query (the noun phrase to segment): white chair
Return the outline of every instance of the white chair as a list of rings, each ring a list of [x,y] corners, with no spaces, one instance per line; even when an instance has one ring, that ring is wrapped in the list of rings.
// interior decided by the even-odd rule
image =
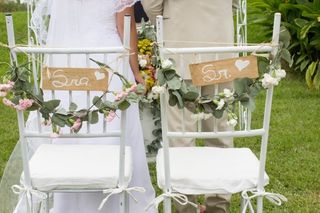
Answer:
[[[28,207],[26,212],[31,213],[35,209],[34,200],[40,200],[40,204],[45,206],[46,212],[49,212],[49,194],[57,192],[61,193],[80,192],[101,192],[108,194],[101,204],[101,208],[110,196],[116,194],[120,194],[120,213],[128,212],[128,194],[132,191],[138,191],[143,192],[144,188],[136,187],[128,188],[129,183],[132,175],[132,169],[131,148],[125,146],[125,137],[126,111],[121,111],[121,126],[120,130],[109,131],[106,127],[106,121],[102,122],[103,127],[101,132],[92,132],[89,122],[83,127],[86,131],[77,134],[71,133],[60,134],[58,138],[63,138],[84,139],[89,141],[93,138],[101,138],[105,140],[112,137],[120,138],[120,145],[79,145],[42,144],[31,157],[28,146],[29,139],[44,138],[51,139],[50,132],[44,130],[41,124],[40,112],[37,113],[37,125],[31,130],[26,128],[23,111],[17,111],[21,146],[23,159],[23,181],[22,185],[13,187],[16,193],[20,193],[20,200],[18,206],[24,201]],[[12,64],[17,62],[17,53],[27,54],[31,62],[31,67],[33,72],[34,88],[39,92],[38,77],[38,72],[41,68],[36,61],[44,58],[48,58],[52,55],[66,56],[69,65],[71,55],[80,54],[85,55],[87,60],[88,66],[90,54],[102,54],[106,59],[109,54],[118,54],[123,55],[121,72],[125,76],[127,75],[129,58],[130,32],[130,16],[125,17],[123,46],[118,47],[84,48],[60,48],[38,47],[23,47],[15,46],[14,34],[12,17],[9,14],[6,18],[9,45],[11,49]],[[87,97],[83,97],[87,102],[87,108],[91,105],[90,91],[87,91]],[[69,91],[69,101],[72,101],[73,91]],[[52,96],[55,97],[55,91],[52,91]]]
[[[163,142],[163,148],[158,152],[157,159],[157,176],[158,186],[163,190],[163,194],[156,198],[152,204],[157,206],[160,202],[164,201],[164,212],[171,213],[171,198],[183,204],[190,203],[184,195],[217,194],[225,194],[242,193],[242,203],[241,212],[246,212],[248,208],[250,212],[254,212],[254,207],[251,202],[252,198],[257,198],[257,212],[261,213],[263,210],[263,197],[281,204],[281,200],[286,200],[282,195],[265,192],[264,187],[269,183],[269,178],[265,171],[266,157],[267,150],[273,88],[269,88],[266,93],[265,110],[262,124],[262,128],[251,129],[251,115],[245,116],[245,128],[240,130],[228,131],[198,132],[189,132],[182,130],[178,132],[168,131],[167,122],[169,118],[166,116],[167,98],[167,94],[161,94],[161,111]],[[232,53],[255,52],[264,52],[271,53],[274,57],[278,50],[281,14],[275,14],[272,44],[254,46],[220,47],[182,48],[170,48],[164,47],[163,28],[162,16],[157,17],[157,38],[161,57],[164,58],[168,55],[197,54],[195,55],[234,52]],[[178,147],[170,148],[168,144],[168,139],[183,138],[199,138],[203,139],[214,138],[237,137],[252,137],[255,136],[262,136],[260,157],[259,158],[248,148],[226,148],[204,147]],[[218,85],[216,85],[215,91],[217,91]],[[181,113],[182,117],[185,113]]]

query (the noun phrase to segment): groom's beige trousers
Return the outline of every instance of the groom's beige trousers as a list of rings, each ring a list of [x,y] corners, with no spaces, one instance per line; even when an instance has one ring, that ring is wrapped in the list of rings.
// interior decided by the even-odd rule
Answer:
[[[164,38],[166,47],[194,47],[205,46],[232,45],[234,41],[233,18],[232,10],[233,0],[142,0],[142,4],[152,23],[155,24],[156,15],[163,15],[164,21]],[[213,60],[233,57],[233,54],[227,54],[211,55],[213,54],[199,57],[195,57],[194,55],[184,56],[182,62],[180,56],[175,55],[171,56],[176,60],[178,73],[186,79],[190,79],[188,64],[196,62]],[[206,198],[207,213],[218,212],[227,212],[231,195],[211,195]],[[175,108],[169,107],[168,111],[169,131],[182,131],[181,120],[181,112]],[[225,147],[232,147],[234,142],[230,139],[224,139],[206,140],[204,144],[208,146]],[[189,139],[183,139],[181,140],[170,140],[170,146],[195,146],[195,140]],[[190,113],[185,113],[185,130],[194,131],[196,127],[195,121],[190,118]],[[196,209],[191,206],[184,206],[176,205],[177,213],[195,213]],[[212,131],[214,122],[210,119],[203,122],[203,131]],[[202,87],[202,95],[214,95],[214,87],[211,86]],[[216,122],[218,130],[228,130],[224,118]],[[221,91],[224,87],[232,87],[231,83],[219,86]],[[194,201],[194,196],[189,198]]]

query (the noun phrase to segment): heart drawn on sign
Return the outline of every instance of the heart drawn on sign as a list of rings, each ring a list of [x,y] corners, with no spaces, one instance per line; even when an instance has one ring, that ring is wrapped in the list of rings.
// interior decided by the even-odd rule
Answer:
[[[249,67],[250,61],[248,60],[243,60],[239,59],[235,61],[235,65],[239,71],[241,71],[247,67],[248,65]]]
[[[96,80],[101,80],[105,78],[105,73],[102,73],[98,71],[94,71],[96,72],[94,73],[96,78]]]

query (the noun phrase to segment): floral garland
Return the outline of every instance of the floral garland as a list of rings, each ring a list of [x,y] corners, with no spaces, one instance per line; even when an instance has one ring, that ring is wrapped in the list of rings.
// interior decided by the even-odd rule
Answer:
[[[147,108],[151,110],[152,115],[154,124],[154,128],[152,133],[155,138],[151,143],[147,145],[147,149],[149,154],[157,153],[157,150],[161,147],[162,135],[161,123],[160,108],[159,94],[154,91],[157,80],[156,77],[156,70],[160,64],[158,51],[158,47],[156,43],[156,33],[153,25],[149,22],[145,22],[143,21],[140,28],[138,30],[138,56],[140,72],[145,81],[146,91],[145,98],[146,102],[140,103],[140,109],[144,110]]]
[[[84,121],[94,124],[99,121],[99,113],[103,114],[107,122],[111,122],[116,116],[116,110],[125,110],[133,103],[137,103],[143,100],[145,89],[143,85],[139,84],[138,85],[130,83],[127,79],[118,72],[114,71],[107,65],[91,59],[103,69],[119,77],[123,85],[123,90],[118,92],[112,91],[106,91],[100,96],[93,97],[92,105],[87,109],[79,109],[75,103],[70,103],[68,111],[60,106],[60,100],[57,99],[53,100],[45,101],[43,97],[43,92],[41,88],[39,93],[35,92],[31,81],[30,81],[32,73],[26,64],[20,66],[12,65],[3,77],[3,84],[0,84],[0,95],[3,99],[2,102],[7,106],[21,111],[25,110],[30,111],[39,110],[44,120],[43,125],[52,125],[53,137],[57,137],[60,131],[60,128],[67,126],[76,134],[81,128]],[[115,99],[114,101],[103,101],[102,98],[106,93],[110,93],[114,95]]]
[[[155,152],[161,145],[161,125],[159,99],[159,95],[167,91],[169,95],[169,106],[176,106],[181,109],[185,108],[194,113],[191,117],[197,120],[209,119],[210,117],[221,118],[226,111],[228,118],[227,124],[234,127],[237,125],[237,117],[234,111],[235,103],[239,102],[251,111],[255,109],[255,99],[261,90],[270,88],[279,84],[280,80],[286,76],[286,72],[280,68],[279,55],[282,55],[280,50],[272,60],[264,57],[258,57],[258,65],[261,78],[253,79],[246,78],[234,80],[234,90],[225,89],[219,94],[212,96],[201,96],[195,86],[188,84],[179,76],[174,68],[174,64],[173,60],[169,59],[160,60],[158,48],[156,42],[155,31],[153,27],[150,23],[143,23],[138,35],[139,35],[138,47],[140,71],[145,80],[147,92],[145,96],[145,87],[139,84],[137,85],[131,83],[119,73],[113,70],[107,65],[91,59],[102,68],[119,77],[123,84],[123,90],[119,92],[110,91],[106,91],[103,95],[94,97],[93,102],[90,108],[77,110],[77,104],[71,103],[68,110],[64,109],[60,107],[60,100],[54,100],[44,101],[42,89],[39,93],[35,93],[31,81],[31,71],[26,64],[19,66],[11,65],[9,70],[3,77],[3,84],[0,84],[0,97],[5,105],[18,110],[26,110],[30,111],[39,110],[44,120],[45,125],[52,125],[53,132],[56,137],[62,127],[68,126],[73,132],[77,133],[81,128],[84,121],[94,124],[97,123],[99,118],[98,113],[102,113],[107,121],[110,122],[116,117],[116,110],[126,110],[132,103],[147,102],[151,104],[155,123],[157,127],[153,132],[156,138],[148,148],[148,152]],[[109,92],[115,96],[115,102],[103,101],[102,96]]]
[[[181,109],[185,107],[194,114],[190,116],[196,120],[205,120],[214,117],[220,119],[226,111],[228,118],[227,125],[234,127],[237,125],[238,120],[237,116],[234,112],[235,103],[239,102],[251,111],[254,111],[255,107],[255,99],[262,89],[269,89],[270,87],[278,85],[282,78],[286,76],[286,71],[280,68],[279,57],[278,57],[282,52],[280,50],[273,60],[263,57],[258,57],[258,63],[259,71],[263,75],[256,79],[251,79],[247,78],[237,79],[234,82],[234,88],[232,92],[230,89],[224,89],[223,92],[213,96],[201,96],[195,86],[188,84],[179,76],[174,68],[172,59],[168,59],[162,60],[161,65],[158,69],[157,74],[157,85],[153,87],[152,91],[161,94],[168,90],[169,98],[169,106],[176,106]]]

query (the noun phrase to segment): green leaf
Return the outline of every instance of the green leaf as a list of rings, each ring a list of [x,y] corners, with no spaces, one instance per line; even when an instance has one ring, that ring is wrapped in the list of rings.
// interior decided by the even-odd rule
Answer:
[[[169,105],[171,106],[175,106],[176,105],[178,101],[175,95],[172,94],[172,92],[169,92]]]
[[[62,117],[57,114],[55,112],[51,118],[52,123],[58,125],[56,126],[64,127],[66,122],[64,118],[63,120],[63,117]]]
[[[81,110],[74,112],[74,114],[76,117],[83,118],[87,116],[88,114],[88,110],[86,109],[81,109]]]
[[[167,81],[168,88],[172,90],[179,90],[181,87],[181,82],[179,78],[177,77],[172,78],[171,80]]]
[[[249,84],[250,86],[253,82],[253,80],[248,78],[243,78],[241,79],[235,79],[234,84],[234,88],[236,93],[239,94],[245,93],[249,91]]]
[[[174,91],[171,93],[175,96],[176,96],[178,102],[177,102],[179,110],[180,108],[181,110],[184,106],[184,103],[182,98],[179,92],[178,91]]]
[[[60,104],[60,100],[51,100],[43,103],[44,107],[50,111],[51,112],[55,110],[53,109],[56,109]]]
[[[317,66],[318,68],[314,77],[313,82],[314,87],[319,90],[320,88],[320,64],[319,61]]]
[[[303,39],[305,38],[308,33],[310,29],[316,25],[316,21],[312,21],[314,22],[309,23],[306,25],[302,27],[300,34],[300,38]]]
[[[313,88],[314,87],[313,83],[313,79],[314,77],[315,71],[317,67],[318,62],[313,62],[308,66],[305,77],[306,81],[307,84],[309,88]]]
[[[99,96],[95,96],[92,101],[93,105],[97,107],[97,108],[101,108],[102,107],[101,104],[102,106],[102,101],[100,97]]]
[[[157,73],[157,78],[160,86],[163,86],[166,82],[165,77],[162,71],[160,69]]]
[[[161,70],[165,77],[167,81],[171,80],[176,74],[176,71],[174,69],[168,68],[167,69],[163,69]]]
[[[136,90],[137,93],[140,94],[144,94],[145,90],[145,86],[141,84],[138,84]]]
[[[214,110],[212,114],[213,114],[215,118],[219,119],[222,118],[224,111],[225,110]]]
[[[282,49],[281,52],[281,58],[285,60],[289,65],[291,65],[293,61],[291,57],[291,55],[288,49]]]
[[[126,100],[125,99],[123,100],[119,103],[118,104],[118,108],[123,111],[127,109],[128,109],[131,104]]]
[[[63,108],[59,108],[56,112],[58,114],[63,115],[67,115],[67,111]]]
[[[69,106],[69,111],[75,111],[77,109],[77,105],[73,102],[71,102]]]
[[[89,114],[88,119],[90,124],[94,124],[98,123],[99,119],[98,112],[96,111],[90,111]]]

